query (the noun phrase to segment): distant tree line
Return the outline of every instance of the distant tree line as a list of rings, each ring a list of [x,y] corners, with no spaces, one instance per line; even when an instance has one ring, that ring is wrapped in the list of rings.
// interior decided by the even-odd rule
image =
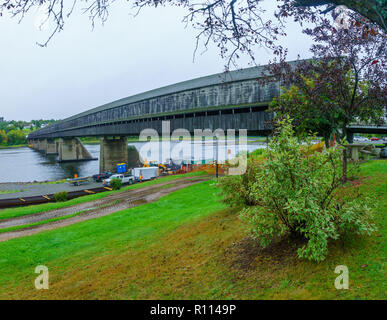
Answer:
[[[9,121],[4,121],[0,122],[0,145],[7,146],[21,145],[26,144],[26,137],[29,133],[33,131],[41,128],[45,126],[50,125],[57,121],[52,119],[50,120],[45,120],[39,119],[41,120],[23,121],[17,121],[13,120]]]

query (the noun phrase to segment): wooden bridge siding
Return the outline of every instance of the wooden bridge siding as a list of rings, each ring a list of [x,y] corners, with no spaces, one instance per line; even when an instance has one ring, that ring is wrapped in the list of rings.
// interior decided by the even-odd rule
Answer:
[[[76,127],[90,126],[96,124],[112,121],[118,121],[134,117],[143,117],[161,114],[171,114],[184,112],[190,110],[204,110],[207,108],[233,106],[266,102],[271,101],[273,97],[277,95],[279,91],[278,83],[271,83],[265,86],[260,85],[257,80],[246,80],[237,82],[210,86],[205,88],[195,89],[154,98],[97,112],[74,119],[61,122],[50,127],[39,130],[39,136],[47,134],[52,137],[68,136],[69,131],[59,132]],[[213,116],[209,116],[205,119],[201,117],[193,120],[186,120],[183,125],[177,127],[184,127],[190,130],[193,128],[220,128],[224,127],[229,128],[247,128],[250,130],[261,130],[262,125],[253,118],[244,118],[243,116],[233,117],[222,115],[220,120]],[[101,134],[101,130],[97,128],[98,133],[83,127],[81,136]],[[143,129],[143,124],[131,123],[130,128]],[[138,134],[141,130],[130,133],[133,134]],[[176,125],[180,121],[175,121]],[[74,131],[79,132],[76,128]]]

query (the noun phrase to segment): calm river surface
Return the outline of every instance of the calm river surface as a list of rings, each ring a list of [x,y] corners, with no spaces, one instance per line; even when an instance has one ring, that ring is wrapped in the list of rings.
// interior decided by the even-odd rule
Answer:
[[[57,155],[46,156],[42,153],[27,147],[20,148],[0,149],[0,182],[23,182],[40,181],[57,180],[72,177],[76,174],[80,176],[89,176],[99,172],[99,161],[72,162],[66,163],[57,163]],[[99,158],[100,145],[85,145],[85,146],[93,157]],[[265,147],[264,143],[252,143],[247,145],[247,150],[250,152],[259,148]],[[220,143],[218,148],[220,157],[224,154],[229,153],[227,147]],[[135,142],[127,144],[134,146],[140,151],[145,142]],[[190,146],[200,144],[203,149],[213,149],[213,146],[207,146],[200,142],[193,142]],[[171,142],[171,150],[175,145],[179,142]],[[238,152],[238,146],[235,151]]]

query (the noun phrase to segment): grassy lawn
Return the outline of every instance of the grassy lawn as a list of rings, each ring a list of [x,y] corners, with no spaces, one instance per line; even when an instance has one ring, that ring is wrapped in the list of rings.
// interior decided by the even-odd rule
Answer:
[[[26,215],[40,213],[48,211],[62,208],[103,198],[115,192],[120,192],[133,189],[136,189],[165,182],[175,180],[184,177],[193,177],[207,174],[204,172],[195,172],[182,175],[174,175],[170,176],[162,177],[158,179],[136,184],[122,187],[120,191],[108,191],[100,193],[89,195],[84,196],[70,200],[65,202],[51,203],[21,207],[5,209],[0,209],[0,220],[5,219],[23,216]]]
[[[328,258],[319,264],[298,259],[295,252],[295,244],[285,240],[277,242],[263,251],[254,241],[249,239],[237,213],[227,209],[218,201],[220,196],[214,183],[210,181],[191,186],[168,195],[155,202],[96,219],[26,237],[0,243],[0,298],[5,299],[166,299],[380,299],[386,299],[385,262],[387,195],[387,161],[370,161],[361,165],[360,188],[375,197],[378,205],[376,216],[378,231],[371,237],[348,236],[344,239],[330,243]],[[50,290],[34,290],[34,268],[40,264],[46,265],[50,272]],[[334,288],[335,268],[339,265],[346,265],[349,270],[349,290],[338,290]]]

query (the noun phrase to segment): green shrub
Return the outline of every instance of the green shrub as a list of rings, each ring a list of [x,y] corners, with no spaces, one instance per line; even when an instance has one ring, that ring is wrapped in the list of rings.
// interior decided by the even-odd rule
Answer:
[[[307,240],[306,244],[297,250],[299,257],[317,261],[325,260],[328,250],[328,239],[338,239],[344,232],[351,232],[361,234],[370,234],[375,228],[371,220],[371,207],[367,198],[362,197],[358,189],[354,187],[347,187],[342,185],[342,147],[329,148],[321,152],[311,152],[313,136],[307,137],[305,143],[301,146],[295,137],[290,119],[278,122],[280,126],[265,152],[264,157],[261,161],[248,161],[248,171],[241,177],[225,177],[220,183],[224,196],[224,201],[230,205],[242,207],[241,217],[250,226],[253,237],[258,239],[265,248],[275,236],[293,235],[301,236]]]
[[[54,199],[55,197],[56,202],[64,202],[68,200],[68,195],[67,191],[64,191],[54,194]]]
[[[110,187],[111,186],[113,190],[119,190],[121,188],[122,184],[122,180],[118,178],[113,178],[110,183]]]

